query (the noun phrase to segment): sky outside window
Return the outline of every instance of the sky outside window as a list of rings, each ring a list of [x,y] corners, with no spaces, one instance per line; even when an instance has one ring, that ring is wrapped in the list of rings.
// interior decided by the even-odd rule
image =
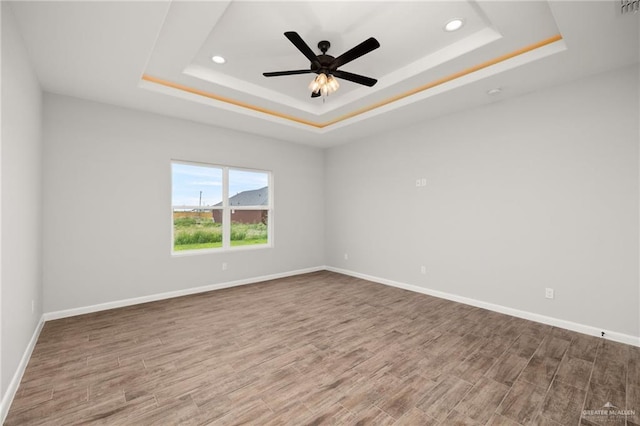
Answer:
[[[214,206],[222,201],[222,180],[223,172],[222,168],[190,165],[178,163],[172,163],[172,206]],[[245,191],[260,189],[268,186],[268,173],[231,169],[229,169],[229,197]],[[200,191],[202,191],[202,204],[200,204]]]
[[[184,205],[189,206],[213,206],[222,201],[222,169],[218,168],[172,163],[172,177],[173,181],[172,194],[172,205],[176,206],[180,206]],[[200,191],[202,191],[202,204],[200,204]]]

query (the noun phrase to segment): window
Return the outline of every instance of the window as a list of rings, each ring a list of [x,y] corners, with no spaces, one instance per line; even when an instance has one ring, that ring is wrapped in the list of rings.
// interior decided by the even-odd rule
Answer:
[[[251,170],[220,166],[173,161],[172,166],[172,214],[173,228],[172,249],[174,253],[192,252],[196,250],[206,250],[211,251],[233,249],[250,246],[257,247],[270,247],[272,239],[271,225],[272,219],[271,173],[267,171]]]

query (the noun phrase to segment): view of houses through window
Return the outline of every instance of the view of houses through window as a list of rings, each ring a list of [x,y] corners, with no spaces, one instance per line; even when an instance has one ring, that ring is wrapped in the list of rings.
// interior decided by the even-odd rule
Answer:
[[[172,191],[173,251],[233,248],[243,246],[270,245],[271,195],[270,172],[266,171],[250,170],[204,164],[173,161],[172,166]]]

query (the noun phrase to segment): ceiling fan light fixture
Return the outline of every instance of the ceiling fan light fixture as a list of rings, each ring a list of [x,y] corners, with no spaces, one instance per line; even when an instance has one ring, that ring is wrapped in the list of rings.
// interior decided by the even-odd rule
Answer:
[[[329,94],[335,92],[339,88],[339,84],[335,78],[331,75],[327,75],[323,73],[321,73],[316,76],[314,80],[310,83],[309,88],[313,93],[319,93],[323,96],[327,96]]]
[[[317,93],[320,89],[321,86],[319,82],[319,76],[318,74],[311,82],[308,89],[315,93]]]
[[[447,22],[444,27],[445,31],[450,32],[456,31],[462,27],[464,23],[463,19],[456,18]]]
[[[219,64],[224,64],[226,61],[227,60],[223,57],[218,55],[215,55],[211,58],[214,63]]]
[[[337,80],[331,75],[329,75],[329,77],[327,81],[327,85],[331,91],[331,92],[335,92],[339,87],[339,84]]]

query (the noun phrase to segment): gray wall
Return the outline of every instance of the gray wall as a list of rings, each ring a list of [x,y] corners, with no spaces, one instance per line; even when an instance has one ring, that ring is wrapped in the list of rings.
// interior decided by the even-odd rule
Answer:
[[[600,75],[484,107],[444,117],[422,124],[327,150],[325,159],[326,217],[326,259],[327,265],[508,307],[632,335],[640,336],[638,261],[638,157],[639,127],[638,68],[632,67]],[[544,299],[544,287],[555,288],[555,300]],[[416,188],[416,178],[426,178],[426,187]]]
[[[315,148],[282,142],[166,117],[55,95],[46,94],[44,105],[44,204],[44,296],[46,312],[68,309],[278,273],[324,265],[323,152]],[[172,159],[272,170],[274,183],[275,248],[172,257],[170,253],[171,241],[171,188],[170,163]],[[228,270],[222,271],[222,262],[228,263]]]
[[[32,68],[10,7],[6,2],[2,2],[2,137],[0,151],[0,174],[2,202],[1,213],[0,268],[1,298],[1,390],[4,395],[42,315],[42,264],[41,260],[42,244],[41,232],[42,188],[42,140],[41,136],[42,98],[40,87]],[[32,300],[35,308],[32,313]]]

